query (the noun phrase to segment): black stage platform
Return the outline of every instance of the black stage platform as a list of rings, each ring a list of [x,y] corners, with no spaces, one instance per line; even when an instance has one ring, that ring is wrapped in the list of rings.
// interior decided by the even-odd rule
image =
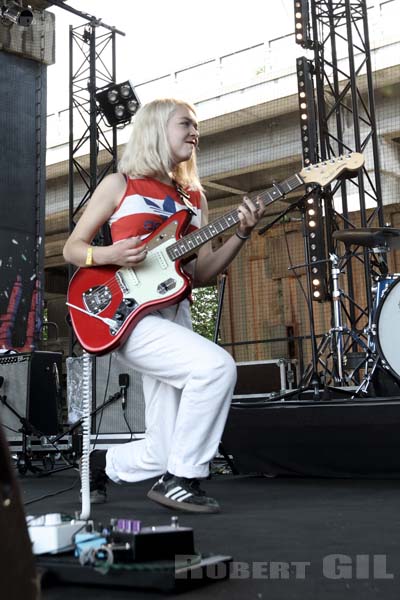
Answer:
[[[400,591],[400,434],[400,402],[390,399],[348,403],[335,402],[313,407],[312,403],[261,406],[232,407],[224,440],[227,449],[238,456],[236,462],[243,472],[257,466],[258,474],[242,473],[235,475],[214,474],[203,486],[222,503],[223,512],[216,515],[179,515],[179,524],[193,528],[197,553],[231,555],[234,561],[229,579],[179,594],[179,598],[254,599],[357,599],[398,598]],[[140,519],[144,525],[167,525],[173,513],[151,502],[145,496],[154,480],[134,484],[110,485],[108,504],[92,506],[92,519],[106,524],[113,517]],[[29,474],[19,479],[24,503],[74,485],[72,490],[25,505],[26,514],[36,515],[52,512],[72,514],[80,508],[78,475],[73,469],[43,477]],[[72,598],[140,598],[145,599],[165,597],[161,592],[60,585],[43,589],[43,600],[62,600]],[[314,476],[304,476],[300,471],[314,469]],[[333,477],[335,464],[342,477]],[[327,469],[328,477],[323,477],[323,468]]]

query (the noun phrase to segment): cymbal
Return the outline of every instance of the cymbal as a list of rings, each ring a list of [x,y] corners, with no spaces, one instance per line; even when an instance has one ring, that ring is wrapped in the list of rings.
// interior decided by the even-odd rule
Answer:
[[[359,245],[373,248],[384,247],[388,249],[396,249],[400,248],[400,229],[385,227],[383,228],[358,228],[335,231],[333,234],[333,238],[349,245]]]

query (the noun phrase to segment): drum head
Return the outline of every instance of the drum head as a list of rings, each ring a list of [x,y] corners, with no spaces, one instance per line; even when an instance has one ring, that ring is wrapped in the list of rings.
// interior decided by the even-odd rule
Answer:
[[[376,316],[376,330],[378,354],[393,374],[400,379],[400,280],[396,280],[392,285],[387,288],[378,308]]]

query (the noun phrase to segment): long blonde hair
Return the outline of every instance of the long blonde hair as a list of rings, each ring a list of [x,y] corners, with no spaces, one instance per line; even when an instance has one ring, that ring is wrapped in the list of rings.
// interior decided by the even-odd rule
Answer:
[[[173,170],[171,155],[167,137],[167,124],[172,115],[178,107],[183,106],[187,108],[195,114],[195,108],[188,102],[172,98],[164,98],[155,100],[141,107],[134,118],[131,134],[119,163],[119,171],[132,177],[148,177],[163,178],[172,176],[174,180],[182,186],[194,190],[203,190],[198,175],[195,151],[190,159],[178,164]]]

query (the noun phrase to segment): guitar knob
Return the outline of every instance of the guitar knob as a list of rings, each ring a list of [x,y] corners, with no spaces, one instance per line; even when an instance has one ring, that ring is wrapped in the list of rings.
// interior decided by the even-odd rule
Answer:
[[[114,316],[114,319],[118,321],[122,321],[124,317],[122,313],[118,312],[116,312]]]

